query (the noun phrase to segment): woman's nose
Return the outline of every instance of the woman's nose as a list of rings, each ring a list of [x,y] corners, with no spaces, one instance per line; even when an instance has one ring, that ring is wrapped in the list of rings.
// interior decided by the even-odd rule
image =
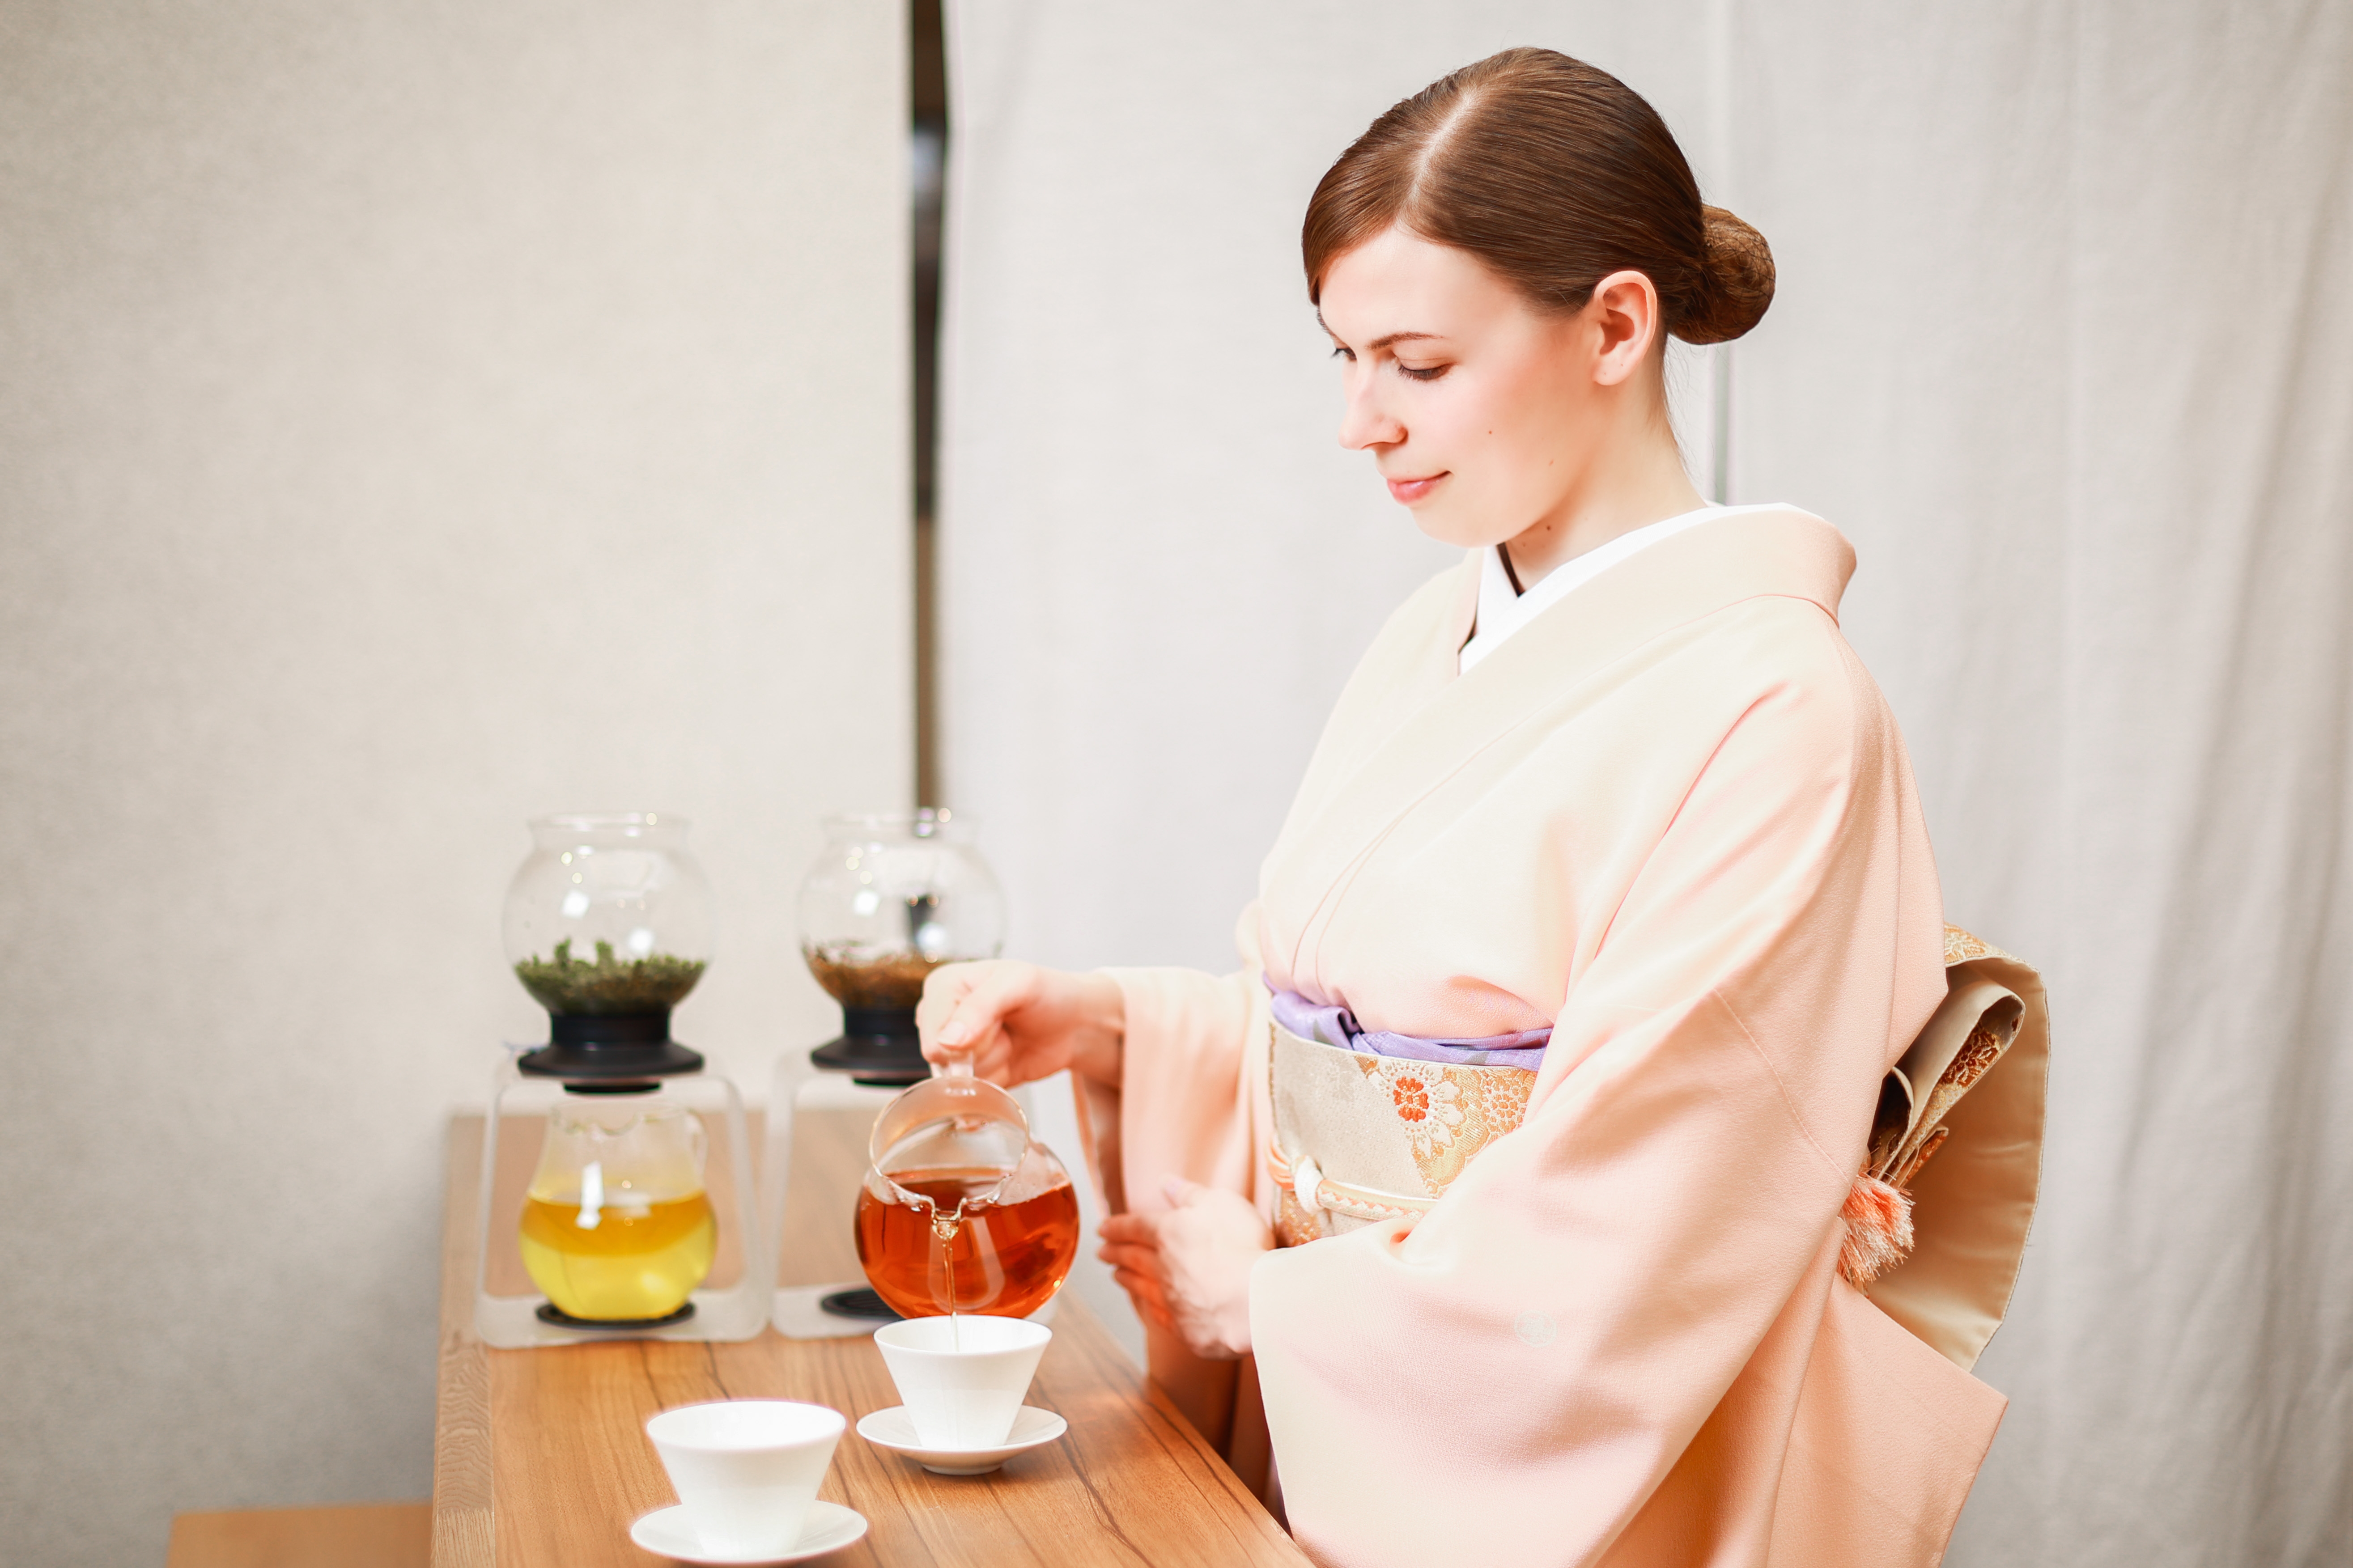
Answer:
[[[1379,405],[1368,376],[1350,376],[1346,389],[1343,417],[1338,434],[1339,443],[1348,450],[1361,450],[1377,446],[1397,444],[1406,436],[1401,422]]]

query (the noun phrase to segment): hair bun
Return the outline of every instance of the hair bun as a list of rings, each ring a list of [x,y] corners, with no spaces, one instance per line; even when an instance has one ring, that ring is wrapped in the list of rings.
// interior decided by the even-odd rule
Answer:
[[[1673,325],[1672,334],[1696,345],[1736,340],[1752,329],[1767,311],[1775,291],[1776,271],[1768,244],[1757,229],[1725,208],[1704,205],[1704,253],[1699,300],[1687,319]]]

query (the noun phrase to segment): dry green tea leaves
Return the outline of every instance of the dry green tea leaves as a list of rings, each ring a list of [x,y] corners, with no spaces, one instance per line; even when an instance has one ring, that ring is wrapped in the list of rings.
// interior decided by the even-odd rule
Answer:
[[[668,1012],[692,990],[706,968],[706,963],[658,952],[634,960],[617,960],[610,942],[596,942],[595,962],[574,957],[568,939],[556,943],[552,959],[531,958],[515,963],[516,975],[532,996],[553,1014],[603,1016]]]

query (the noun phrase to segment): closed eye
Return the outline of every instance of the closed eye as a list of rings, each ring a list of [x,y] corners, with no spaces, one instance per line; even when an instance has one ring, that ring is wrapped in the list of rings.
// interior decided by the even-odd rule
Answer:
[[[1398,362],[1397,367],[1400,374],[1409,379],[1423,382],[1432,382],[1443,376],[1451,368],[1450,364],[1444,363],[1425,367],[1412,367]]]
[[[1336,345],[1333,350],[1331,357],[1350,363],[1354,363],[1356,357],[1353,351],[1345,345]]]

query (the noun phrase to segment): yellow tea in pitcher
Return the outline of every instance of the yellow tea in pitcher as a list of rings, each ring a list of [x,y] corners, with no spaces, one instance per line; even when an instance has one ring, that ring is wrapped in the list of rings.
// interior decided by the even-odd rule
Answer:
[[[682,1309],[713,1267],[718,1235],[713,1212],[703,1187],[704,1134],[697,1117],[638,1085],[595,1093],[572,1085],[562,1101],[551,1110],[538,1165],[528,1189],[518,1239],[524,1267],[556,1311],[579,1321],[623,1324],[666,1317]]]
[[[716,1227],[707,1194],[699,1191],[682,1198],[628,1206],[603,1205],[591,1211],[579,1205],[528,1197],[520,1228],[521,1257],[533,1280],[558,1310],[577,1319],[609,1321],[659,1318],[676,1311],[709,1274],[715,1255]]]

